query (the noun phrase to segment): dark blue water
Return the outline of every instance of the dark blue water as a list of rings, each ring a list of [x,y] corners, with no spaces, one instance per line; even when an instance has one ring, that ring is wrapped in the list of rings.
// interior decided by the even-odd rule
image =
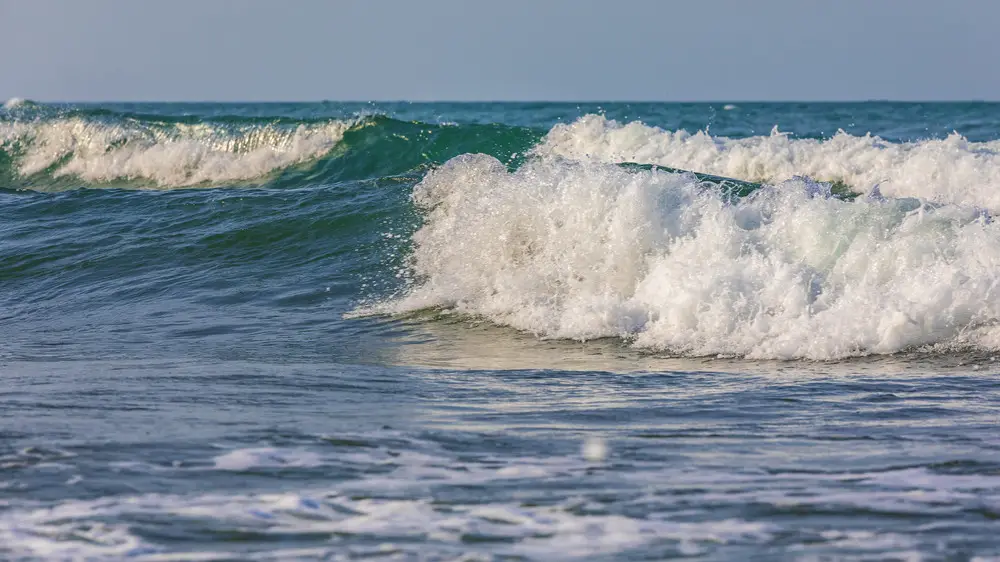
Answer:
[[[0,556],[16,560],[354,560],[989,560],[1000,556],[1000,436],[1000,225],[1000,104],[126,104],[46,106],[17,101],[0,110]]]

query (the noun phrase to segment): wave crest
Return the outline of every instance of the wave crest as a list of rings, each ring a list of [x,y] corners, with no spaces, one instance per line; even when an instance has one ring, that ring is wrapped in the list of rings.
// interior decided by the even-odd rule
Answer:
[[[354,123],[346,121],[332,121],[291,127],[274,124],[230,126],[212,124],[148,123],[128,118],[116,123],[75,116],[33,121],[16,121],[0,123],[0,145],[13,154],[15,172],[23,178],[44,172],[55,177],[71,176],[92,183],[106,183],[124,180],[144,180],[165,188],[194,186],[255,179],[286,167],[314,159],[330,151]]]
[[[555,125],[534,152],[541,156],[557,156],[582,161],[651,163],[758,182],[779,182],[801,175],[825,181],[845,184],[862,193],[883,181],[882,193],[897,197],[919,197],[943,203],[983,206],[1000,213],[1000,141],[974,143],[955,133],[946,138],[906,143],[892,143],[871,135],[857,137],[841,132],[827,140],[795,139],[774,128],[770,135],[736,139],[714,137],[705,132],[669,131],[635,122],[623,124],[599,115],[587,115],[572,123]]]

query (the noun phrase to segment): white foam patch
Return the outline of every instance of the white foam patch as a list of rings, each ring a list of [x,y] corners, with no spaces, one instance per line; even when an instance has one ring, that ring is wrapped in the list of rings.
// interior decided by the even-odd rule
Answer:
[[[293,449],[279,449],[271,447],[264,447],[260,448],[239,449],[228,452],[215,458],[214,463],[216,468],[224,470],[241,471],[257,468],[279,468],[314,467],[322,465],[323,461],[319,454],[305,450]]]
[[[333,121],[291,128],[274,125],[253,125],[233,128],[204,124],[145,125],[135,121],[113,124],[77,117],[44,121],[0,123],[0,145],[15,146],[17,171],[25,177],[45,171],[57,176],[74,176],[88,182],[97,183],[125,180],[144,180],[165,188],[191,186],[250,180],[264,176],[280,169],[317,158],[330,151],[354,123],[346,121]]]
[[[415,281],[403,297],[360,311],[398,313],[441,306],[547,337],[581,339],[620,337],[641,348],[684,354],[827,359],[874,353],[891,353],[920,346],[999,348],[1000,339],[1000,225],[971,207],[929,207],[914,199],[859,198],[852,203],[829,196],[829,187],[798,178],[765,189],[734,202],[688,174],[625,171],[617,166],[537,158],[513,172],[488,155],[464,155],[429,173],[413,191],[413,201],[424,212],[424,224],[414,235],[410,272]]]
[[[669,131],[635,122],[623,124],[598,115],[587,115],[570,124],[557,124],[535,150],[538,155],[563,157],[583,161],[651,163],[756,182],[780,182],[801,174],[821,181],[841,182],[863,193],[882,181],[883,194],[898,197],[920,197],[939,202],[987,207],[1000,213],[1000,141],[972,142],[955,133],[945,139],[903,143],[892,143],[871,135],[859,137],[840,132],[826,140],[795,139],[774,129],[770,135],[738,139],[714,137],[704,132]]]

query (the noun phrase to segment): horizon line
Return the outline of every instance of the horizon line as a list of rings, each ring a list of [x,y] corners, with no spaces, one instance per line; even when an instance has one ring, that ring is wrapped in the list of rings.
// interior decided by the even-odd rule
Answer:
[[[758,99],[655,100],[651,99],[589,99],[567,100],[535,99],[374,99],[367,100],[357,99],[199,99],[172,100],[158,99],[118,99],[66,100],[46,99],[14,96],[6,98],[6,102],[17,100],[43,104],[102,104],[125,103],[229,104],[268,103],[272,104],[291,103],[334,103],[357,104],[386,103],[411,104],[465,104],[504,103],[587,104],[612,103],[661,104],[778,104],[804,103],[827,104],[898,103],[922,103],[945,104],[976,103],[1000,103],[1000,99],[897,99],[881,98],[859,99],[776,99],[772,100]]]

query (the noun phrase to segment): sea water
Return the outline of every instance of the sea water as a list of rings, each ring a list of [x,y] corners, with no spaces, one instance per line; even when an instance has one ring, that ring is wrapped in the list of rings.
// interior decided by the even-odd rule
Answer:
[[[983,103],[559,103],[45,104],[10,99],[0,113],[0,558],[20,560],[355,560],[993,560],[1000,557],[1000,361],[1000,105]]]

